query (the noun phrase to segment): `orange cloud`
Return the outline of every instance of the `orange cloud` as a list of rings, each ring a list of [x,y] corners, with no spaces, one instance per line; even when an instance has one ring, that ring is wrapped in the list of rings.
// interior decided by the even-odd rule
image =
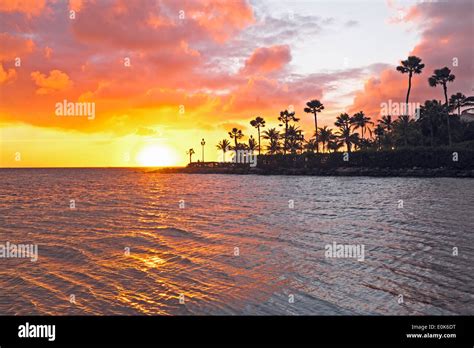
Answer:
[[[18,12],[26,14],[29,16],[36,16],[40,14],[45,6],[47,0],[2,0],[0,3],[0,12]]]
[[[35,46],[33,41],[30,39],[23,39],[16,36],[5,33],[0,33],[0,48],[1,46],[0,55],[0,60],[7,60],[14,59],[17,57],[21,57],[32,52]]]
[[[254,74],[259,73],[264,74],[279,70],[283,68],[291,59],[290,49],[288,45],[276,45],[276,46],[257,48],[247,60],[246,59],[245,65],[241,71],[244,75],[250,74]]]
[[[6,83],[13,81],[16,77],[16,73],[15,69],[8,69],[8,71],[4,70],[3,66],[0,62],[0,85]]]
[[[69,88],[72,86],[72,82],[67,74],[58,70],[51,70],[48,76],[37,71],[30,73],[33,80],[39,88],[36,91],[37,94],[42,95],[51,93]]]

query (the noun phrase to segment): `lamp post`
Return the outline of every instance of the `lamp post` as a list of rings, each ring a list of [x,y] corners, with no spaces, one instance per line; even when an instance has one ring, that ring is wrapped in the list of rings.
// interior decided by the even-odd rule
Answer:
[[[204,137],[201,142],[202,148],[202,161],[204,164],[204,147],[206,143],[205,142]]]

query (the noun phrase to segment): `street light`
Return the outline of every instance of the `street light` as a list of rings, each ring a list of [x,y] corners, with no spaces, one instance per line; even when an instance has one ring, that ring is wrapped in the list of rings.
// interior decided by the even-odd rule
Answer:
[[[202,161],[204,164],[204,147],[206,143],[205,142],[204,137],[201,142],[202,148]]]

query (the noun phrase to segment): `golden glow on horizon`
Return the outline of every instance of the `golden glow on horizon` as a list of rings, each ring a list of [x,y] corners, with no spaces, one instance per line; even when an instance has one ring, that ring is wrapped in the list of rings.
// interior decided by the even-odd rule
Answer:
[[[147,145],[137,153],[136,160],[138,164],[146,167],[165,166],[169,166],[176,165],[178,161],[177,157],[173,150],[168,147],[164,145]]]

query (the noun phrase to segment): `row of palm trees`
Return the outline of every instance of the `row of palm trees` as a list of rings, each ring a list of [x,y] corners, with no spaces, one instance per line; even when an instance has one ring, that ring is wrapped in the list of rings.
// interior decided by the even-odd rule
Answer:
[[[302,131],[297,124],[300,120],[293,110],[282,110],[278,118],[280,130],[272,128],[262,131],[266,123],[263,117],[259,116],[249,122],[257,131],[257,140],[251,135],[246,144],[238,141],[244,137],[242,130],[234,127],[228,134],[231,141],[224,139],[217,144],[217,148],[223,152],[224,158],[227,151],[247,150],[252,152],[257,151],[260,155],[263,148],[261,142],[262,138],[267,141],[266,154],[314,152],[335,152],[344,147],[349,152],[355,149],[373,149],[378,150],[421,145],[442,145],[447,138],[447,145],[452,146],[452,122],[455,123],[457,137],[464,140],[460,134],[463,126],[457,117],[451,113],[456,110],[460,116],[462,106],[474,106],[474,97],[466,97],[461,93],[457,93],[448,98],[447,85],[456,79],[448,67],[434,70],[433,74],[428,78],[428,82],[431,87],[442,86],[445,104],[435,100],[425,102],[420,108],[417,121],[408,114],[409,97],[412,90],[412,76],[421,74],[425,66],[420,57],[410,56],[395,69],[403,74],[408,74],[408,86],[405,100],[406,104],[405,113],[394,120],[391,115],[383,115],[376,124],[362,111],[358,112],[351,116],[345,112],[336,117],[334,128],[318,127],[318,114],[325,110],[322,102],[316,99],[307,102],[303,112],[313,115],[315,128],[314,135],[306,141]],[[191,149],[187,153],[191,156],[195,151]]]

